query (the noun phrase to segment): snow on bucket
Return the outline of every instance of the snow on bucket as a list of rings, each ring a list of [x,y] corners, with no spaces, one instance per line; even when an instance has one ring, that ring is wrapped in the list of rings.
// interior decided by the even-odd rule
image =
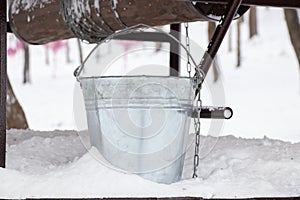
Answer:
[[[182,172],[188,133],[189,132],[190,122],[189,114],[192,110],[193,100],[193,83],[192,79],[185,77],[134,76],[116,76],[112,77],[96,77],[80,78],[81,86],[83,91],[87,115],[89,132],[92,145],[96,147],[106,160],[114,166],[123,170],[136,174],[153,181],[161,183],[172,183],[180,180]]]

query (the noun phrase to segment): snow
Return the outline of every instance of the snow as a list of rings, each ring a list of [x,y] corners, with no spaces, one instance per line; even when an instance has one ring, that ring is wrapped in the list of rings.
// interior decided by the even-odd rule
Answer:
[[[185,196],[221,197],[288,196],[300,196],[300,172],[300,102],[299,67],[288,36],[282,9],[258,8],[259,35],[250,41],[247,37],[247,17],[242,25],[242,67],[236,68],[235,53],[227,51],[227,37],[222,46],[219,56],[222,73],[222,81],[217,83],[225,88],[226,101],[214,106],[229,106],[233,108],[234,114],[233,118],[224,122],[223,131],[215,133],[210,132],[211,120],[202,120],[202,135],[208,135],[201,138],[201,160],[199,168],[199,179],[191,180],[193,147],[188,149],[183,177],[183,181],[169,185],[158,184],[143,179],[138,176],[114,170],[110,167],[99,162],[97,150],[89,146],[89,139],[86,132],[68,131],[61,130],[81,130],[87,125],[75,123],[74,117],[85,114],[78,108],[82,100],[72,97],[79,95],[78,84],[72,74],[79,63],[76,40],[69,40],[72,63],[66,63],[63,48],[55,55],[51,53],[51,63],[46,67],[44,48],[39,46],[30,46],[32,83],[22,85],[23,54],[19,52],[13,57],[8,57],[8,74],[15,92],[25,111],[31,130],[21,131],[12,130],[8,131],[7,152],[7,169],[0,169],[0,184],[0,198],[52,197],[146,197]],[[148,61],[158,66],[168,66],[168,53],[163,51],[157,54],[143,47],[146,43],[134,48],[140,50],[128,56],[128,66],[147,66]],[[204,48],[207,44],[206,23],[191,23],[191,39]],[[100,52],[101,58],[111,60],[111,52],[124,51],[116,41],[112,49],[108,48]],[[203,88],[204,105],[211,105],[212,90]],[[92,45],[83,45],[85,57],[91,49]],[[118,58],[113,65],[126,65],[125,60]],[[115,67],[108,73],[118,73],[119,69]],[[168,69],[164,67],[160,72],[167,73]],[[235,22],[231,33],[235,34]],[[208,86],[215,87],[207,81]]]
[[[36,5],[39,5],[41,9],[46,4],[48,4],[54,1],[52,0],[21,0],[17,0],[13,2],[11,9],[12,14],[18,14],[19,12],[20,7],[26,11],[32,11]]]
[[[193,156],[192,158],[193,146],[188,149],[184,168],[183,181],[169,185],[159,184],[145,180],[135,175],[115,170],[109,166],[104,164],[98,160],[98,151],[94,148],[90,148],[87,132],[65,131],[57,131],[45,132],[12,130],[8,132],[7,153],[7,169],[0,169],[0,176],[2,180],[0,188],[1,198],[50,197],[151,197],[182,196],[220,197],[242,197],[265,196],[296,196],[300,194],[300,176],[300,143],[284,142],[267,138],[259,139],[245,139],[227,136],[217,138],[211,137],[202,137],[201,150],[202,154],[199,170],[199,178],[194,181],[191,177]],[[189,138],[193,140],[193,134]],[[214,147],[211,151],[212,144]]]
[[[226,122],[224,132],[234,134],[239,132],[239,136],[248,137],[261,137],[266,134],[269,137],[292,141],[299,141],[300,137],[300,128],[299,124],[300,114],[300,79],[299,66],[294,52],[289,40],[289,37],[285,22],[283,13],[281,9],[268,10],[262,7],[259,11],[260,19],[267,19],[265,20],[259,20],[259,36],[251,40],[245,40],[242,44],[242,56],[243,62],[241,68],[237,69],[234,64],[228,65],[229,60],[233,60],[231,54],[224,55],[220,58],[223,68],[231,67],[233,70],[225,70],[223,75],[226,89],[227,104],[233,108],[235,116],[230,120]],[[243,26],[244,33],[247,27]]]

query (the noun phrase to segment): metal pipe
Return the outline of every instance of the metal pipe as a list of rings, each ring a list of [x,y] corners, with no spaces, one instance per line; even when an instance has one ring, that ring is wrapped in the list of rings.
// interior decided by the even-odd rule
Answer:
[[[233,110],[229,107],[208,107],[204,106],[201,108],[200,117],[200,118],[209,119],[228,119],[232,118],[233,114]],[[194,110],[192,114],[192,118],[197,118],[198,116],[198,111],[196,110]]]
[[[294,8],[300,8],[300,1],[298,0],[243,0],[242,5],[249,6],[268,6],[277,7]],[[202,3],[206,3],[223,4],[228,4],[228,0],[183,0],[186,1],[190,1]]]
[[[213,60],[215,57],[224,38],[237,11],[241,4],[242,0],[231,0],[228,5],[226,14],[222,18],[214,33],[212,38],[202,59],[200,65],[200,69],[201,67],[204,77],[205,77],[209,70]]]
[[[6,41],[7,37],[7,31],[6,10],[6,1],[2,1],[0,5],[0,38],[1,36],[0,43],[0,95],[0,167],[5,167],[5,163],[6,141],[6,86],[7,74],[6,70],[7,64],[7,51],[6,53],[7,45]]]

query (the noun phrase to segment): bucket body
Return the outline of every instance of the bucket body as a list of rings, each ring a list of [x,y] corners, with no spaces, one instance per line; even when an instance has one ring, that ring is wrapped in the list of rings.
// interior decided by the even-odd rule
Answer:
[[[88,122],[88,127],[92,146],[95,146],[107,161],[114,166],[122,170],[139,175],[147,179],[161,183],[172,183],[180,180],[182,172],[187,140],[190,124],[189,112],[192,110],[193,94],[192,79],[183,77],[172,77],[140,76],[128,77],[101,77],[81,78],[80,81],[84,96]]]

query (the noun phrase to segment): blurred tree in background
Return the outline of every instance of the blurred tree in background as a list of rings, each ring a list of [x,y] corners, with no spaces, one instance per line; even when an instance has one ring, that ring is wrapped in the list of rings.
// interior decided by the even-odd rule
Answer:
[[[13,91],[13,89],[8,78],[7,79],[7,95],[6,112],[7,110],[6,119],[7,129],[26,129],[28,128],[28,124],[23,110],[16,97]]]
[[[216,56],[212,64],[212,66],[214,77],[214,82],[218,81],[219,77],[219,71],[220,71],[219,69],[218,56]],[[208,22],[208,41],[209,43],[213,35],[216,28],[216,23],[214,22]]]
[[[256,35],[258,34],[257,27],[257,20],[256,7],[254,6],[252,6],[249,11],[249,37],[250,39]]]
[[[292,44],[296,55],[298,60],[299,66],[299,70],[300,68],[300,24],[298,14],[296,9],[284,9],[284,12],[287,25],[291,41]]]
[[[238,19],[237,22],[237,38],[236,36],[237,40],[237,67],[240,67],[241,65],[241,56],[242,58],[241,53],[241,24],[243,21],[243,17],[242,17]]]
[[[30,83],[30,58],[29,49],[29,45],[25,43],[23,43],[24,53],[24,62],[23,77],[23,82],[24,84],[29,83]]]

